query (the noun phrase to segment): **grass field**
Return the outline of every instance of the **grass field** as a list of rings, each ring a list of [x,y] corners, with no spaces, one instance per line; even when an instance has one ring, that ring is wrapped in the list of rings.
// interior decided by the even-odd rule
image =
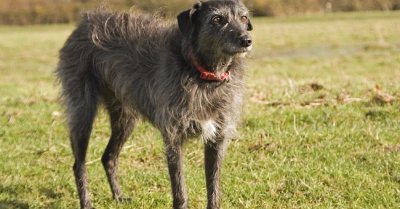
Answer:
[[[256,45],[248,63],[246,104],[238,138],[231,143],[224,165],[222,177],[223,194],[222,203],[224,209],[293,208],[400,208],[400,13],[362,13],[304,17],[254,19],[254,35]],[[72,170],[73,161],[58,95],[59,87],[54,78],[53,72],[57,62],[57,53],[73,28],[70,24],[52,26],[0,27],[0,209],[19,208],[77,208],[78,204]],[[163,152],[162,141],[158,132],[147,123],[141,123],[121,153],[119,177],[124,192],[135,199],[132,203],[118,204],[111,201],[111,196],[102,166],[99,160],[107,142],[110,132],[106,115],[103,110],[96,121],[88,156],[88,173],[92,198],[95,208],[170,208],[172,204],[167,170]],[[203,149],[199,140],[192,140],[187,144],[185,154],[187,182],[191,208],[205,208],[206,201],[203,168]]]

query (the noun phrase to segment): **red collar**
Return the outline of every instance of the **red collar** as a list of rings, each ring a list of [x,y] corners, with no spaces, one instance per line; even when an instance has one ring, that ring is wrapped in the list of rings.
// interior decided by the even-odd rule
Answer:
[[[228,71],[227,71],[223,73],[218,77],[215,72],[213,72],[209,71],[202,66],[198,64],[198,63],[195,58],[192,57],[192,63],[196,69],[196,70],[200,72],[200,78],[204,80],[213,81],[229,81],[230,76],[230,72]]]

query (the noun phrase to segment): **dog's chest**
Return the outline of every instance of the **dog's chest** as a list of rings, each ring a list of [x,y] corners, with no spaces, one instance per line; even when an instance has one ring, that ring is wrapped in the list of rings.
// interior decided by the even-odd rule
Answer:
[[[217,134],[217,126],[215,121],[211,119],[207,120],[205,120],[200,122],[201,130],[201,136],[204,141],[213,141]]]

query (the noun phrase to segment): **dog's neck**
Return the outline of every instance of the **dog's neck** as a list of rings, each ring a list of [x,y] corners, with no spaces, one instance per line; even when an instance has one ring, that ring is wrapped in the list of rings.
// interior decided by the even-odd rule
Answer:
[[[233,58],[231,56],[219,57],[220,58],[213,57],[210,53],[209,57],[208,55],[204,55],[199,58],[200,63],[207,69],[212,72],[214,72],[218,75],[223,73],[229,71],[232,63]]]
[[[231,70],[234,57],[232,56],[216,56],[212,53],[201,53],[197,52],[197,53],[190,50],[189,55],[190,53],[190,58],[191,62],[196,64],[196,65],[200,66],[210,72],[214,73],[219,77],[223,74],[230,71]]]
[[[200,78],[204,80],[213,81],[229,81],[230,79],[230,72],[232,65],[232,59],[231,57],[227,57],[223,59],[213,59],[212,57],[208,58],[204,58],[204,56],[196,56],[195,54],[191,54],[191,61],[193,66],[200,74]],[[211,62],[207,60],[212,60]]]

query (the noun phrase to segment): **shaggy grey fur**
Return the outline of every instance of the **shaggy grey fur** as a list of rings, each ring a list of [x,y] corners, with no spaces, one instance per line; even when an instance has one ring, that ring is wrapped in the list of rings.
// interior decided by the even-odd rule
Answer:
[[[111,137],[103,155],[102,160],[113,196],[117,200],[124,199],[116,179],[119,154],[123,145],[133,130],[141,115],[159,129],[163,136],[171,183],[174,208],[188,208],[188,201],[182,169],[182,145],[186,139],[199,135],[203,138],[205,146],[205,165],[208,205],[209,209],[219,208],[219,178],[221,170],[221,163],[227,143],[234,135],[242,104],[243,78],[242,55],[251,49],[251,39],[247,31],[252,29],[246,8],[239,0],[211,0],[207,2],[195,4],[192,9],[182,12],[178,17],[178,24],[169,24],[154,16],[112,12],[100,10],[85,13],[82,21],[66,42],[60,53],[60,61],[56,73],[62,85],[62,94],[66,108],[72,148],[75,161],[73,168],[80,200],[81,208],[92,208],[88,193],[85,162],[86,153],[94,119],[99,105],[104,104],[109,114],[112,132]],[[205,68],[218,74],[230,71],[230,82],[201,80],[192,60],[193,58]]]

